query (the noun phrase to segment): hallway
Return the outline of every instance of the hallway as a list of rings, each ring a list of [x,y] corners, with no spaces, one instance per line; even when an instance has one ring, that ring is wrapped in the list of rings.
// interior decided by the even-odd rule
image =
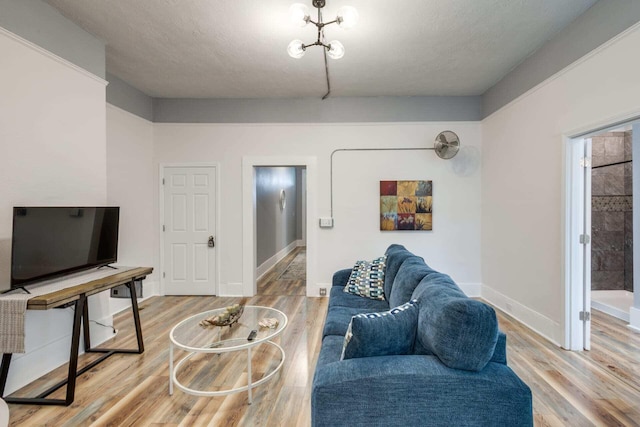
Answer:
[[[302,246],[296,248],[259,279],[257,283],[258,295],[283,296],[306,296],[306,247]]]

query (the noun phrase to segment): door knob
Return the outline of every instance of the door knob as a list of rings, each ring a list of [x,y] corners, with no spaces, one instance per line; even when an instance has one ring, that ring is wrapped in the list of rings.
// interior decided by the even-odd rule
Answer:
[[[211,248],[215,247],[214,237],[213,236],[209,236],[208,241],[208,247],[212,247]]]

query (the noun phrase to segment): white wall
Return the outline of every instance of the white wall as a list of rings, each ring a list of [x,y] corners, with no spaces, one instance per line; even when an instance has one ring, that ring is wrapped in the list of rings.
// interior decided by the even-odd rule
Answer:
[[[9,287],[10,245],[12,226],[12,207],[22,205],[105,205],[106,199],[105,82],[82,70],[16,37],[0,28],[0,125],[0,246],[0,286],[4,289]],[[39,377],[50,370],[68,361],[71,336],[72,312],[67,310],[28,311],[26,315],[26,354],[14,355],[6,390],[9,393]],[[91,319],[109,322],[108,298],[101,296],[89,298]],[[100,329],[92,335],[95,343],[100,342],[107,331]]]
[[[483,121],[482,180],[482,242],[483,296],[557,343],[563,342],[564,306],[564,193],[564,138],[640,114],[640,81],[637,70],[640,65],[640,57],[636,54],[640,45],[640,27],[636,25],[629,30],[506,106]]]
[[[401,147],[432,147],[436,135],[447,128],[457,132],[464,147],[459,156],[450,161],[441,160],[431,151],[407,151],[363,153],[341,152],[336,154],[334,168],[334,229],[317,229],[318,246],[315,259],[309,259],[318,273],[311,294],[317,295],[316,287],[326,286],[337,269],[349,267],[358,259],[368,259],[381,255],[390,243],[400,243],[424,258],[433,267],[449,274],[472,294],[479,294],[481,280],[480,261],[480,124],[476,122],[454,122],[450,123],[360,124],[267,124],[254,125],[156,124],[154,129],[155,163],[185,162],[219,162],[221,166],[220,177],[221,227],[217,241],[221,254],[221,295],[228,289],[238,289],[243,280],[242,271],[243,250],[252,250],[242,245],[242,203],[242,157],[295,156],[316,157],[318,168],[317,188],[308,187],[308,194],[318,199],[318,209],[308,212],[308,223],[317,228],[319,217],[330,215],[329,182],[329,164],[331,152],[336,148]],[[379,232],[379,181],[388,179],[431,179],[434,183],[434,230],[430,232]]]
[[[154,244],[157,238],[158,230],[157,226],[153,221],[154,213],[158,208],[154,202],[153,195],[157,190],[159,184],[154,180],[153,149],[153,124],[148,121],[107,103],[106,114],[107,126],[106,130],[107,140],[107,204],[120,207],[120,219],[118,265],[129,266],[147,266],[154,267],[154,273],[143,282],[143,293],[145,298],[159,293],[158,267],[158,248]],[[130,300],[111,298],[111,314],[130,306]]]

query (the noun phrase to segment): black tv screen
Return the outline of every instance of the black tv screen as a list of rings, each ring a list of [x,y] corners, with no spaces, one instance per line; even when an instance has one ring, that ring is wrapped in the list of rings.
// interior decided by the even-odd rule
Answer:
[[[116,262],[118,245],[119,207],[14,207],[13,222],[11,276],[11,287],[18,287],[38,281]]]

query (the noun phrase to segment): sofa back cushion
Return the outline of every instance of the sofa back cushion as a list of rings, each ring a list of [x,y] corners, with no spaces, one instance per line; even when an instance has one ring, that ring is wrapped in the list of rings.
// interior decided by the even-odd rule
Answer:
[[[424,277],[430,274],[438,274],[434,270],[427,266],[422,258],[417,256],[410,256],[404,260],[395,276],[394,282],[388,299],[390,307],[396,307],[410,300],[415,289]]]
[[[415,256],[403,246],[398,244],[391,244],[385,253],[387,257],[384,281],[384,294],[386,299],[389,299],[394,281],[400,267],[408,257]]]
[[[435,354],[447,367],[472,371],[479,371],[483,369],[493,356],[498,338],[498,324],[495,312],[491,307],[481,302],[468,298],[447,275],[442,275],[434,280],[430,277],[426,277],[416,290],[413,296],[418,298],[419,306],[418,326],[415,352],[422,354]]]

